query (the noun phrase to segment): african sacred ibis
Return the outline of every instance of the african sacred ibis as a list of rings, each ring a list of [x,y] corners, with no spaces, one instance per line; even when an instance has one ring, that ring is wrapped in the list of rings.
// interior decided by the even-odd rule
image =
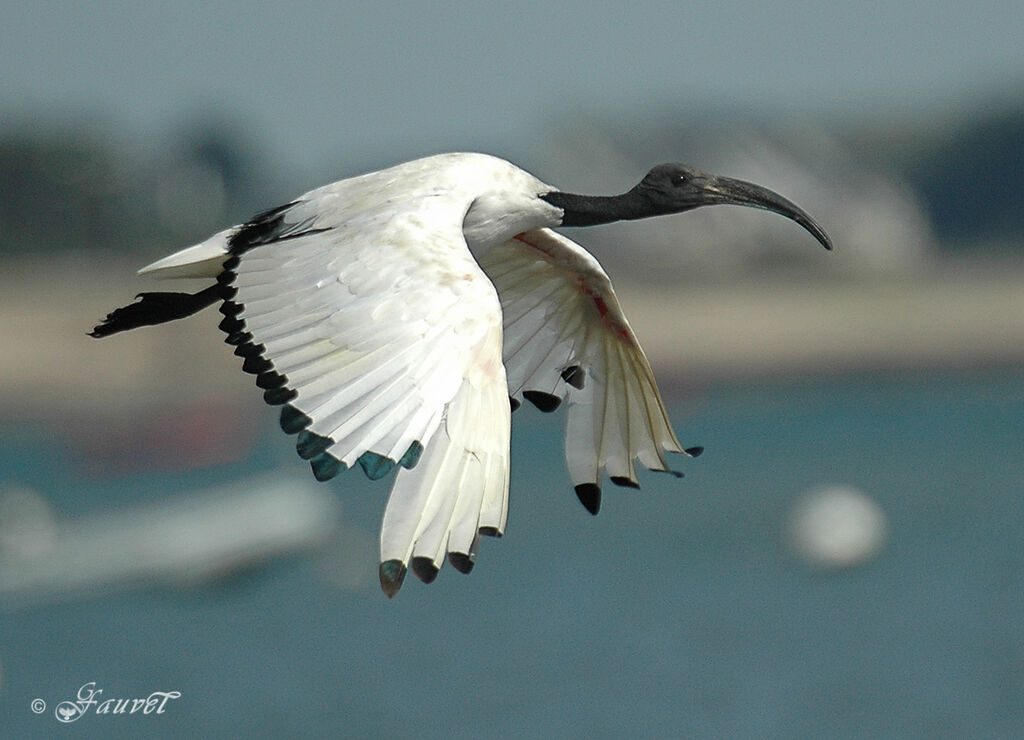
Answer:
[[[483,154],[455,153],[428,157],[324,186],[139,270],[160,277],[205,277],[217,282],[198,293],[142,293],[136,302],[112,312],[91,334],[96,337],[188,316],[219,301],[222,330],[269,403],[281,406],[281,424],[322,481],[358,463],[372,480],[399,468],[383,518],[379,575],[384,592],[396,594],[409,567],[424,583],[434,580],[445,558],[462,573],[473,568],[481,535],[502,535],[506,525],[509,479],[510,413],[524,398],[546,412],[567,401],[566,459],[577,496],[592,515],[599,510],[603,472],[617,485],[637,486],[636,461],[653,470],[670,472],[665,452],[698,455],[700,448],[683,449],[673,432],[649,365],[619,305],[607,274],[586,250],[551,228],[590,225],[676,213],[711,204],[735,204],[770,210],[794,220],[830,250],[830,239],[806,212],[775,193],[752,183],[711,175],[682,164],[656,165],[634,188],[617,196],[586,196],[559,191],[504,160]]]

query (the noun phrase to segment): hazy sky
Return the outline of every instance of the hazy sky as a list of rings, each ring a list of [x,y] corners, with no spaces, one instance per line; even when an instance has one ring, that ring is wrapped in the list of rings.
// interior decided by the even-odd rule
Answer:
[[[657,0],[616,4],[579,0],[564,2],[263,2],[224,0],[209,2],[0,2],[0,115],[14,119],[39,112],[56,119],[82,113],[136,136],[167,130],[193,117],[224,115],[247,123],[259,144],[297,168],[321,170],[326,162],[379,163],[441,149],[482,149],[513,156],[551,123],[564,125],[592,111],[696,110],[711,104],[740,109],[765,105],[836,114],[953,103],[972,93],[1024,85],[1024,8],[1019,0],[874,3],[854,0],[757,2]]]

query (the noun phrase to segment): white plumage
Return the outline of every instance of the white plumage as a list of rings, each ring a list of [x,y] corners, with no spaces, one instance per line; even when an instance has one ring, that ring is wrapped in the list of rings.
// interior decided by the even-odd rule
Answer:
[[[109,315],[94,336],[181,317],[219,300],[227,339],[272,404],[282,405],[281,424],[322,481],[358,463],[372,479],[398,468],[381,529],[381,583],[388,596],[396,593],[409,566],[426,583],[434,579],[446,556],[457,569],[467,573],[474,564],[481,535],[502,535],[508,511],[510,406],[528,399],[545,411],[567,402],[566,456],[572,481],[583,504],[596,514],[605,473],[618,485],[636,486],[636,461],[653,470],[669,471],[665,452],[686,453],[675,437],[648,363],[598,262],[577,244],[549,228],[676,212],[708,203],[731,202],[770,208],[798,221],[828,247],[827,238],[802,211],[777,196],[766,205],[762,192],[726,192],[735,182],[677,165],[656,167],[637,188],[611,199],[563,194],[506,161],[480,154],[447,154],[426,158],[325,186],[141,269],[158,277],[210,277],[218,284],[196,295],[153,293]],[[667,203],[657,198],[678,197],[682,172],[689,200]]]

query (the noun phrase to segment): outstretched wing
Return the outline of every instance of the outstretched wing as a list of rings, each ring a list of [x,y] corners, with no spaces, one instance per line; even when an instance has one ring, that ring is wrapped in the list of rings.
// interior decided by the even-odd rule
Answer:
[[[381,537],[381,584],[390,595],[397,591],[409,564],[422,580],[432,580],[447,553],[456,567],[466,572],[472,565],[480,532],[500,535],[505,525],[508,484],[509,408],[505,371],[501,362],[501,310],[495,290],[469,253],[461,231],[463,211],[440,203],[404,203],[400,215],[383,205],[369,207],[334,226],[315,214],[325,211],[300,202],[267,213],[238,229],[228,241],[230,254],[218,279],[224,299],[222,327],[270,403],[282,405],[281,426],[296,436],[298,453],[310,462],[317,479],[325,480],[358,463],[372,479],[401,466],[386,510]]]
[[[696,455],[700,448],[683,449],[673,431],[648,362],[622,311],[608,277],[595,258],[570,239],[547,229],[528,231],[480,256],[479,262],[497,289],[503,312],[504,334],[503,355],[512,399],[527,399],[544,411],[553,411],[567,398],[566,456],[570,475],[581,502],[594,515],[599,511],[602,470],[618,485],[637,487],[636,460],[652,470],[670,471],[664,451]]]

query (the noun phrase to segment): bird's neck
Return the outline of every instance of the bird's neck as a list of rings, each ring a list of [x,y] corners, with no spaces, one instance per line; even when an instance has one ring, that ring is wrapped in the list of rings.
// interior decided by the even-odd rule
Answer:
[[[562,226],[588,226],[642,218],[651,215],[641,195],[635,188],[623,194],[611,196],[593,196],[554,191],[540,196],[547,202],[563,210]]]

